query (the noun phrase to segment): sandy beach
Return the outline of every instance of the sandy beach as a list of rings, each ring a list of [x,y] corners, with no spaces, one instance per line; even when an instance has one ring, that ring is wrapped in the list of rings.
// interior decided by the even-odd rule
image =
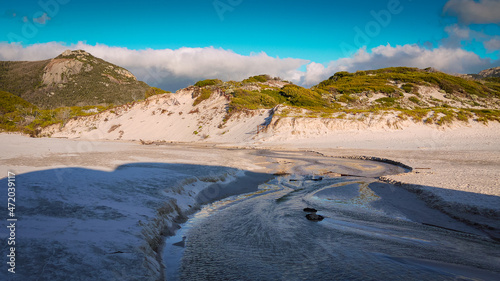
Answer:
[[[347,165],[359,166],[363,159],[374,159],[382,162],[401,163],[385,176],[379,177],[383,182],[392,183],[418,196],[428,206],[470,226],[465,227],[445,219],[433,219],[430,211],[420,212],[421,219],[449,228],[472,233],[477,231],[466,227],[474,226],[493,239],[499,239],[500,191],[498,172],[500,165],[500,146],[498,142],[498,124],[459,131],[436,131],[432,139],[421,133],[418,142],[406,132],[395,132],[396,137],[388,137],[388,132],[343,132],[341,137],[290,138],[286,141],[276,140],[235,143],[167,143],[144,145],[139,142],[53,138],[31,138],[16,134],[0,134],[1,159],[0,166],[2,175],[12,172],[18,175],[21,190],[23,184],[29,185],[30,192],[19,191],[19,200],[25,200],[29,211],[41,207],[37,187],[44,190],[44,202],[55,200],[59,204],[48,204],[39,212],[51,214],[49,208],[59,208],[76,216],[56,220],[54,230],[64,235],[79,233],[78,238],[71,238],[72,243],[81,243],[80,251],[95,258],[95,247],[109,253],[100,257],[102,266],[115,266],[108,277],[117,278],[114,274],[127,271],[134,276],[154,280],[163,279],[162,262],[158,257],[164,235],[172,235],[187,215],[197,210],[200,205],[234,194],[256,191],[256,186],[272,178],[275,173],[308,174],[329,173],[328,164],[312,167],[304,161],[346,161]],[[39,236],[29,246],[42,259],[51,257],[39,253],[40,243],[52,236],[41,225],[55,222],[38,216],[29,215],[24,219],[40,230]],[[88,229],[101,225],[108,220],[109,235],[119,230],[120,243],[98,236],[88,245],[88,236],[102,235]],[[410,196],[399,198],[394,193],[390,198],[402,206],[411,206]],[[69,263],[60,276],[84,269]],[[63,256],[73,256],[72,251],[63,244],[58,244]],[[93,206],[87,218],[80,218],[82,206]],[[110,207],[116,210],[102,217],[99,210]],[[86,199],[91,194],[102,197],[94,203]],[[36,271],[42,266],[35,261],[29,268]],[[122,185],[121,190],[109,189],[114,184]],[[72,207],[63,202],[73,202],[77,207]],[[128,255],[124,249],[136,249]],[[164,190],[159,194],[158,182]],[[401,136],[407,137],[408,141],[401,141]],[[115,218],[126,217],[128,222]],[[95,221],[86,227],[90,218]],[[132,197],[139,200],[127,202]],[[165,171],[171,176],[165,178]]]
[[[498,172],[500,165],[500,124],[491,122],[488,126],[465,127],[443,130],[421,127],[414,131],[410,129],[395,131],[342,131],[333,136],[303,137],[293,137],[241,143],[179,143],[156,145],[141,145],[137,142],[117,141],[101,141],[81,139],[47,138],[32,138],[15,134],[0,134],[0,143],[2,150],[1,173],[5,175],[8,169],[21,173],[59,167],[81,167],[105,170],[112,170],[122,164],[138,162],[162,162],[209,165],[217,165],[258,172],[274,173],[283,167],[270,167],[263,156],[256,157],[246,152],[257,149],[311,151],[332,157],[375,157],[397,161],[413,168],[411,172],[386,177],[385,180],[416,186],[431,191],[445,201],[483,208],[499,210],[498,199],[500,195],[500,177]],[[491,200],[474,200],[474,194],[491,195]],[[448,191],[463,191],[463,193]]]

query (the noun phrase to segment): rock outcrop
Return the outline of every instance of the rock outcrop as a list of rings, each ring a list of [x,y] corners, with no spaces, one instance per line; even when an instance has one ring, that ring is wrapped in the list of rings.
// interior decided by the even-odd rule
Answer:
[[[492,68],[481,71],[478,75],[482,78],[496,77],[500,77],[500,67],[494,67],[496,68]]]

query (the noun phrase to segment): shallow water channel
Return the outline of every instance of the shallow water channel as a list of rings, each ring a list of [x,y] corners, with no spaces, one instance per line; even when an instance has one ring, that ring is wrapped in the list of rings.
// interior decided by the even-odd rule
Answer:
[[[383,163],[369,161],[316,158],[301,159],[293,155],[281,155],[291,163],[291,174],[277,177],[259,186],[258,191],[231,197],[206,205],[189,219],[175,235],[166,239],[163,255],[167,280],[458,280],[500,280],[500,244],[490,239],[480,231],[455,220],[436,210],[430,208],[414,194],[401,188],[377,181],[378,176],[402,172],[402,168]],[[305,207],[315,208],[325,219],[318,222],[306,220]]]

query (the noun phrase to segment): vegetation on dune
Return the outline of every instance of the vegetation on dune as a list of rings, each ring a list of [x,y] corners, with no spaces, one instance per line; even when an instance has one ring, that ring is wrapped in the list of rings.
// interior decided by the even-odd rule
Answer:
[[[284,101],[277,91],[269,90],[263,90],[262,92],[254,91],[250,91],[241,89],[237,89],[232,93],[232,97],[229,106],[229,112],[245,110],[267,109],[272,108],[278,104]]]
[[[0,114],[5,114],[14,112],[19,110],[20,109],[35,109],[36,107],[30,103],[19,97],[13,94],[4,91],[0,91]]]
[[[36,107],[30,103],[19,97],[13,94],[4,91],[0,91],[0,129],[6,131],[19,131],[25,123],[25,116],[32,114]]]
[[[480,122],[486,123],[489,121],[496,121],[500,122],[500,110],[484,109],[471,109],[470,112],[474,113],[478,118],[477,120]]]
[[[332,94],[350,94],[361,93],[366,91],[377,92],[391,93],[395,92],[395,87],[389,85],[386,78],[369,75],[364,71],[363,72],[351,73],[343,71],[344,72],[337,72],[331,77],[327,80],[323,81],[317,85],[314,89],[318,88],[328,92]]]
[[[272,80],[272,77],[266,74],[261,75],[253,76],[243,80],[242,83],[254,83],[259,82],[263,83],[269,81],[267,80]]]
[[[145,93],[145,99],[146,99],[154,95],[164,94],[167,93],[171,93],[170,91],[166,91],[159,88],[154,87],[150,87]]]
[[[321,94],[311,90],[298,86],[289,84],[279,89],[266,89],[258,91],[252,91],[241,89],[237,89],[232,93],[232,97],[230,103],[230,111],[237,110],[244,110],[265,109],[272,108],[279,104],[283,104],[301,108],[314,109],[328,109],[330,103],[326,100],[322,98]]]
[[[444,125],[456,121],[468,121],[471,117],[482,122],[497,120],[499,111],[495,109],[487,110],[475,110],[468,108],[454,108],[444,101],[430,96],[422,96],[418,91],[421,86],[437,87],[452,100],[475,106],[479,105],[472,97],[497,98],[500,84],[495,81],[482,81],[468,80],[458,77],[430,70],[422,70],[414,68],[398,67],[377,70],[361,71],[354,73],[340,72],[310,89],[291,84],[286,85],[281,88],[275,88],[264,85],[262,81],[268,81],[269,76],[260,75],[251,77],[240,82],[231,81],[218,86],[224,91],[231,93],[228,111],[229,116],[239,111],[272,108],[279,104],[287,106],[300,114],[291,116],[333,118],[344,118],[347,114],[356,115],[379,114],[389,111],[396,112],[401,119],[410,119],[416,122],[423,122],[430,124]],[[283,116],[289,116],[285,111],[278,113]],[[311,113],[300,115],[304,109]],[[376,93],[382,97],[371,99]],[[251,87],[245,86],[251,82]]]
[[[395,103],[396,105],[397,98],[389,97],[383,97],[385,98],[380,98],[374,101],[378,104],[376,106],[380,105],[381,108],[387,108],[394,107]]]
[[[62,107],[55,109],[41,109],[13,94],[4,91],[0,91],[0,131],[18,131],[35,136],[39,128],[48,126],[54,124],[62,124],[75,117],[92,115],[112,107],[113,106],[84,106]]]
[[[401,88],[407,93],[411,93],[414,88],[414,85],[412,83],[408,83],[403,85],[402,86]]]
[[[281,90],[280,94],[285,97],[290,105],[298,107],[311,108],[326,107],[327,105],[325,101],[319,93],[309,89],[294,85],[285,85]]]
[[[360,71],[355,73],[343,72],[339,72],[319,84],[315,87],[332,93],[350,94],[366,92],[369,91],[374,92],[393,93],[401,89],[396,85],[401,82],[403,91],[410,93],[413,89],[415,85],[420,85],[437,86],[449,94],[464,95],[475,95],[479,97],[495,97],[500,98],[500,83],[494,79],[486,80],[486,84],[475,80],[469,80],[440,72],[435,72],[416,68],[400,67],[394,67],[376,70]]]
[[[204,88],[199,91],[200,92],[195,92],[193,96],[197,98],[193,101],[193,106],[195,106],[202,102],[203,101],[209,99],[212,93],[212,90],[208,88]]]
[[[199,81],[194,84],[194,86],[201,87],[210,86],[214,86],[219,85],[223,83],[221,80],[217,79],[207,79],[205,80]]]

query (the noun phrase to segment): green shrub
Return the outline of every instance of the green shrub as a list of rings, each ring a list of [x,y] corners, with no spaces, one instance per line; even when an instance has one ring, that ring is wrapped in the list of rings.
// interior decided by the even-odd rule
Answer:
[[[479,109],[481,110],[475,109],[471,109],[470,112],[474,113],[477,117],[477,119],[479,122],[488,123],[488,121],[496,121],[500,122],[500,110],[486,109]]]
[[[193,106],[199,105],[198,104],[205,100],[209,99],[212,93],[212,91],[211,90],[207,88],[203,88],[195,100],[194,99]]]
[[[252,110],[266,108],[271,108],[277,105],[280,99],[279,95],[274,91],[268,90],[264,90],[263,92],[243,90],[244,89],[236,89],[233,93],[229,107],[230,111],[247,109]]]
[[[374,101],[378,103],[383,107],[392,107],[396,104],[397,98],[389,97],[383,97],[385,98],[380,98]]]
[[[355,75],[346,71],[341,71],[336,73],[331,77],[330,78],[330,79],[335,80],[342,79],[340,78],[346,77],[350,77]]]
[[[356,96],[352,96],[348,94],[343,94],[335,100],[339,101],[337,102],[349,103],[353,103],[359,100],[360,99]]]
[[[402,89],[407,93],[411,93],[414,87],[414,85],[410,83],[409,83],[402,85]]]
[[[194,86],[200,87],[211,86],[219,85],[223,83],[221,80],[217,79],[208,79],[200,81],[199,81],[194,84]]]
[[[325,103],[322,98],[322,96],[318,93],[309,89],[294,85],[285,85],[281,90],[280,94],[285,97],[288,103],[294,106],[300,107],[311,108],[324,107]]]
[[[469,121],[469,118],[472,118],[473,114],[464,110],[460,110],[456,115],[456,119],[460,121],[467,122]]]
[[[170,91],[166,91],[159,88],[154,87],[150,87],[150,88],[146,90],[145,95],[145,99],[146,99],[151,96],[156,95],[167,93],[171,93]]]
[[[272,79],[269,75],[263,74],[264,75],[259,75],[250,77],[242,81],[244,83],[260,82],[262,83],[267,82],[267,81]]]
[[[441,116],[439,120],[437,122],[438,125],[441,126],[447,124],[451,124],[455,119],[455,115],[453,111],[447,110],[437,110],[435,111],[444,114],[444,116]]]
[[[0,131],[23,131],[23,127],[26,123],[26,119],[28,116],[32,116],[37,109],[35,106],[23,99],[13,94],[4,91],[0,91]]]
[[[409,98],[409,102],[410,101],[416,104],[420,105],[422,102],[421,100],[414,96],[413,96]]]
[[[0,92],[0,114],[4,114],[17,111],[19,109],[23,108],[30,109],[34,109],[35,107],[34,105],[19,97],[13,94],[7,92],[1,91]]]

